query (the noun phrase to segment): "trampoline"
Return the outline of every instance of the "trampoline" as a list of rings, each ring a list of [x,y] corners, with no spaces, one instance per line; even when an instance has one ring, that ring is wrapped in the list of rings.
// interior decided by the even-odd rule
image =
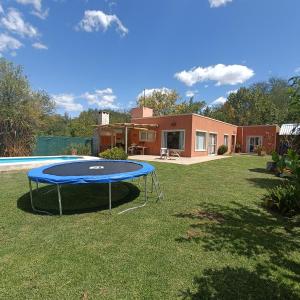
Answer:
[[[79,184],[108,183],[108,189],[109,209],[111,212],[112,206],[112,183],[142,177],[144,178],[144,192],[145,201],[143,205],[131,208],[130,208],[120,213],[140,207],[145,206],[147,201],[147,178],[149,174],[151,177],[151,189],[152,193],[154,187],[159,201],[163,196],[155,171],[154,167],[148,163],[126,160],[82,160],[80,161],[75,161],[59,163],[44,166],[30,170],[28,173],[30,196],[31,204],[33,211],[52,214],[49,212],[37,209],[34,204],[32,182],[36,182],[36,191],[39,192],[39,183],[51,184],[56,186],[58,197],[59,215],[63,214],[61,190],[62,185],[70,184],[74,185]]]

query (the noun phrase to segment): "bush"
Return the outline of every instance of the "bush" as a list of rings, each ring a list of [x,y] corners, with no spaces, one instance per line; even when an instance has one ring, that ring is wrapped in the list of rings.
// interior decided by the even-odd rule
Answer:
[[[218,155],[222,155],[226,153],[228,150],[228,146],[224,145],[221,145],[218,149]]]
[[[91,146],[88,144],[84,145],[82,144],[71,144],[67,149],[65,152],[65,154],[74,155],[87,155],[87,156],[91,155]]]
[[[265,203],[267,207],[273,209],[277,210],[282,214],[290,214],[290,213],[294,214],[298,212],[300,212],[300,192],[296,185],[289,182],[286,182],[269,190],[267,195],[265,197]]]
[[[115,147],[111,149],[108,149],[100,153],[99,156],[106,159],[121,160],[126,160],[128,157],[127,153],[125,153],[125,151],[121,148]]]

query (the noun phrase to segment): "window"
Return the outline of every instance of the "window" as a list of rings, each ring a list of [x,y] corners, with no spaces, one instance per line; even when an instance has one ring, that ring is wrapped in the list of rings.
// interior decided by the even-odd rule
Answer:
[[[228,135],[224,135],[224,145],[228,147]]]
[[[198,151],[205,151],[206,149],[206,133],[204,132],[196,131],[195,150]]]
[[[184,150],[184,145],[185,133],[182,129],[181,131],[164,131],[162,137],[162,144],[163,148],[165,148],[177,150]]]
[[[156,136],[156,132],[155,131],[151,131],[141,130],[139,133],[139,140],[145,142],[151,142],[155,141]]]
[[[209,139],[208,154],[212,155],[216,154],[217,146],[217,134],[210,133],[209,135]]]

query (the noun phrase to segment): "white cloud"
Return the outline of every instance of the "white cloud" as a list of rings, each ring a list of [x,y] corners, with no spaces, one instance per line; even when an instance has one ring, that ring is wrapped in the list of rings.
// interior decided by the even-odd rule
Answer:
[[[31,37],[35,37],[39,35],[38,30],[30,24],[24,21],[20,12],[12,8],[11,8],[7,14],[3,17],[1,19],[1,25],[5,28],[11,32],[15,33],[23,37],[26,36]]]
[[[35,10],[30,13],[32,14],[43,20],[44,20],[48,17],[49,13],[49,9],[47,9],[43,11],[39,11]]]
[[[191,86],[198,82],[211,81],[217,81],[216,85],[223,85],[227,84],[232,85],[239,84],[243,83],[254,75],[254,71],[246,66],[240,65],[231,65],[217,64],[217,65],[205,67],[201,67],[193,68],[188,71],[184,70],[175,74],[175,78],[186,84],[187,86]]]
[[[0,36],[0,52],[4,52],[12,50],[16,50],[22,47],[23,46],[21,42],[13,37],[9,36],[9,35],[1,33]]]
[[[106,108],[117,109],[118,107],[116,103],[115,102],[117,98],[114,94],[112,89],[111,88],[107,88],[102,90],[97,90],[93,93],[88,92],[84,93],[81,97],[87,100],[89,105],[95,105],[99,107],[100,108]]]
[[[172,90],[168,88],[164,87],[160,88],[146,89],[144,90],[138,94],[137,99],[138,99],[145,96],[147,97],[152,95],[155,92],[161,92],[167,94],[172,92]]]
[[[188,92],[187,90],[185,94],[186,96],[186,97],[190,98],[195,96],[198,92],[197,90],[188,90]]]
[[[297,67],[294,71],[294,73],[299,74],[300,74],[300,67]]]
[[[42,7],[42,3],[41,0],[16,0],[16,2],[17,2],[24,5],[32,5],[36,11],[41,11]]]
[[[209,104],[211,105],[209,106],[214,106],[223,105],[227,100],[228,99],[222,96],[218,98]]]
[[[47,50],[48,48],[46,45],[39,42],[36,42],[32,44],[32,48],[33,47],[40,50]]]
[[[116,15],[112,15],[106,14],[102,11],[98,10],[99,11],[93,10],[88,10],[84,12],[84,16],[83,18],[76,27],[76,29],[80,30],[80,29],[87,32],[99,31],[100,30],[106,31],[111,25],[116,24],[117,31],[122,35],[120,36],[124,36],[128,33],[128,29],[124,26],[120,20]]]
[[[225,94],[229,95],[232,94],[236,94],[238,91],[238,89],[234,89],[236,90],[230,90]]]
[[[43,11],[42,8],[42,1],[40,0],[16,0],[16,2],[17,2],[24,5],[32,5],[34,9],[31,13],[32,14],[38,17],[43,20],[46,19],[49,13],[49,9],[47,9]]]
[[[4,13],[4,10],[0,2],[0,12],[1,14]]]
[[[213,7],[218,7],[223,6],[230,2],[232,2],[232,0],[209,0],[210,6]]]
[[[52,95],[52,98],[56,104],[58,108],[60,108],[68,112],[75,111],[81,111],[83,110],[83,106],[79,103],[76,103],[75,101],[76,97],[72,94],[59,94],[55,95]]]

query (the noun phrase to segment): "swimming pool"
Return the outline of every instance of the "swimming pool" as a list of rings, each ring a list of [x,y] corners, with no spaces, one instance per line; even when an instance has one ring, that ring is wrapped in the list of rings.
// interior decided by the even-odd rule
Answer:
[[[41,156],[39,157],[8,157],[0,158],[0,164],[7,163],[14,163],[39,162],[57,160],[67,161],[71,160],[82,159],[82,157],[78,156]]]
[[[17,170],[28,169],[45,165],[58,162],[70,161],[79,160],[89,159],[95,160],[93,159],[99,160],[99,158],[87,156],[78,156],[63,155],[59,156],[44,156],[22,157],[1,157],[0,160],[0,172],[6,171]]]

